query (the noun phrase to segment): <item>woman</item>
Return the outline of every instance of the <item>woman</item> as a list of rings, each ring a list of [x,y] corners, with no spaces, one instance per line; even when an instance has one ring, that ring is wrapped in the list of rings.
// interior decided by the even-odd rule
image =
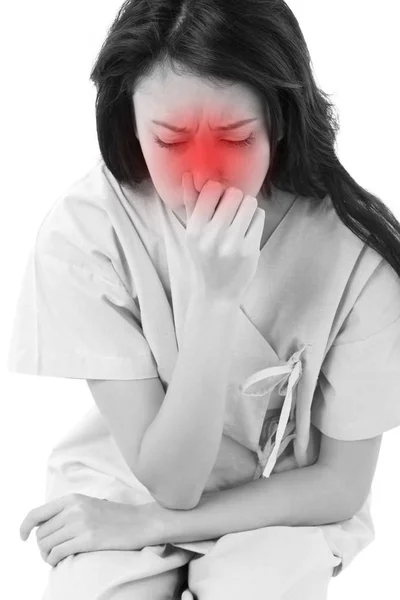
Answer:
[[[35,526],[42,557],[53,566],[44,600],[154,598],[239,599],[268,592],[269,599],[325,599],[328,585],[375,536],[370,513],[371,485],[383,432],[400,424],[396,393],[396,374],[400,351],[399,224],[386,205],[355,183],[339,162],[333,149],[338,128],[329,101],[313,80],[307,46],[294,15],[284,2],[268,1],[228,2],[134,2],[122,5],[90,75],[97,88],[96,114],[101,160],[54,207],[42,223],[26,271],[12,340],[9,367],[21,373],[86,379],[96,405],[53,450],[49,458],[46,503],[30,512],[21,526],[23,540]],[[227,124],[247,121],[227,130]]]

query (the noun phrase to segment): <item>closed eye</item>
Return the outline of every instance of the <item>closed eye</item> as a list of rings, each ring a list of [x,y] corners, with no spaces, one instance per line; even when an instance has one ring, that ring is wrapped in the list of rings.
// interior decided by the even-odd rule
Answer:
[[[249,137],[244,140],[237,141],[223,140],[220,141],[229,145],[240,146],[247,146],[252,144],[254,140],[254,136],[252,133]],[[169,143],[165,143],[161,141],[157,136],[155,139],[156,143],[161,147],[169,149],[174,150],[181,146],[186,142]]]

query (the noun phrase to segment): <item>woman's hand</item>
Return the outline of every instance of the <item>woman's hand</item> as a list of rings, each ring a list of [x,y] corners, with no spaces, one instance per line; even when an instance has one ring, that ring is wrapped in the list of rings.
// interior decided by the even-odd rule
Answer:
[[[32,510],[27,514],[20,527],[20,536],[23,541],[27,540],[32,529],[37,526],[36,536],[39,548],[43,559],[52,566],[56,566],[58,562],[69,555],[84,552],[109,549],[126,550],[139,550],[149,545],[157,545],[158,541],[159,522],[153,509],[153,502],[138,506],[110,501],[89,496],[79,493],[72,493],[53,500]]]

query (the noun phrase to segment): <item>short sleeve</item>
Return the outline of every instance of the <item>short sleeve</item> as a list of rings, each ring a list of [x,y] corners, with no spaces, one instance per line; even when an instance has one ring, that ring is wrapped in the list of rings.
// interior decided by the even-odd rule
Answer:
[[[386,261],[382,261],[377,268],[363,289],[325,357],[320,372],[311,409],[311,423],[324,434],[336,439],[345,440],[359,440],[377,436],[400,425],[400,278]]]
[[[98,265],[92,270],[89,265],[75,264],[36,247],[29,256],[23,277],[14,320],[8,362],[9,371],[35,375],[82,379],[140,379],[158,376],[156,363],[141,328],[140,313],[136,299],[130,295],[116,273],[114,279],[111,275],[112,270],[108,268],[103,277]]]

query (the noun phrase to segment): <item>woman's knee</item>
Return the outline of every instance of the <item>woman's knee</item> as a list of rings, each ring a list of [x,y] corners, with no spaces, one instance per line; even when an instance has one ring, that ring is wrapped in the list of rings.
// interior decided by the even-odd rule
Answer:
[[[133,581],[128,581],[111,587],[103,592],[96,600],[174,600],[181,597],[179,591],[181,587],[176,568],[175,569]]]
[[[160,557],[151,552],[143,553],[139,551],[118,551],[108,550],[71,555],[62,560],[50,570],[47,588],[42,600],[104,600],[171,600],[179,590],[185,589],[187,579],[185,565],[176,566],[165,570],[165,565]]]
[[[256,596],[268,592],[270,598],[279,598],[290,589],[296,589],[297,584],[306,579],[306,585],[316,580],[325,582],[325,574],[331,575],[336,558],[331,553],[321,530],[314,527],[297,527],[273,526],[254,530],[234,533],[221,537],[211,551],[202,557],[190,562],[188,580],[190,591],[201,600],[213,600],[226,595],[233,600],[248,596]],[[235,578],[231,577],[235,572]]]

